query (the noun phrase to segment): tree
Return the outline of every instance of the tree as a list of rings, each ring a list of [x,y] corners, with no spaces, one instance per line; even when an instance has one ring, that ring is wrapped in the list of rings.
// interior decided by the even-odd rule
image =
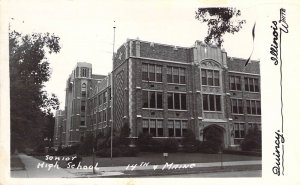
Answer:
[[[198,8],[198,10],[194,13],[196,13],[195,18],[199,20],[200,22],[207,23],[208,29],[207,35],[205,38],[205,43],[210,44],[215,44],[219,47],[221,47],[224,40],[223,41],[223,36],[226,32],[234,34],[234,33],[239,31],[242,27],[242,25],[247,21],[236,19],[241,15],[241,11],[236,9],[237,8]]]
[[[41,142],[41,140],[44,136],[47,120],[53,122],[54,120],[51,111],[59,108],[59,104],[57,97],[53,94],[50,96],[43,90],[45,81],[46,83],[49,79],[51,74],[48,60],[46,54],[57,53],[60,51],[59,38],[53,34],[45,33],[33,33],[24,35],[16,31],[10,31],[9,36],[9,59],[10,81],[11,129],[11,151],[17,148],[21,149],[25,147],[35,146]]]
[[[256,124],[255,127],[253,129],[249,129],[248,132],[245,137],[241,145],[242,150],[246,151],[257,150],[261,150],[261,132],[258,128]]]

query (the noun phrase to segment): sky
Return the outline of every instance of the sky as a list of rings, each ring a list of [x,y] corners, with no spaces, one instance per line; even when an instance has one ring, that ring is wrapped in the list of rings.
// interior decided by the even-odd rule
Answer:
[[[63,0],[42,1],[32,0],[23,1],[13,0],[9,0],[9,13],[10,22],[11,28],[23,33],[41,32],[42,33],[46,32],[53,33],[60,37],[60,41],[61,49],[60,53],[47,56],[49,60],[52,73],[50,80],[45,85],[45,89],[49,94],[53,93],[57,95],[61,104],[60,108],[64,108],[66,80],[77,62],[87,62],[93,64],[93,73],[98,74],[107,75],[112,69],[113,33],[113,26],[116,26],[115,39],[115,52],[128,38],[133,39],[139,38],[141,40],[166,44],[188,47],[192,46],[197,39],[203,41],[207,31],[206,25],[195,19],[195,12],[198,7],[203,7],[202,2],[195,0],[191,0],[184,3],[178,0],[172,1],[166,0],[162,1],[154,0],[150,1],[144,0],[125,0],[103,1]],[[225,41],[223,45],[229,56],[244,58],[248,58],[253,48],[253,44],[251,32],[255,20],[256,10],[255,6],[238,7],[242,12],[242,18],[247,20],[240,32],[233,35],[227,34],[224,38]],[[259,59],[255,49],[252,58]]]

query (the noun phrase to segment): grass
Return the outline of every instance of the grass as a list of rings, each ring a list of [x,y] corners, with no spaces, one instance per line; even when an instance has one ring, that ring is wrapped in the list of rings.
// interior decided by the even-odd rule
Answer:
[[[111,159],[109,158],[103,158],[95,157],[95,163],[99,162],[98,163],[100,167],[116,166],[126,166],[129,164],[138,164],[138,165],[142,162],[150,162],[149,166],[150,165],[157,164],[165,164],[165,162],[174,163],[199,163],[220,162],[221,158],[220,154],[213,154],[191,153],[169,153],[167,160],[163,157],[162,153],[139,153],[138,157],[115,157]],[[226,154],[222,154],[222,159],[225,163],[225,161],[240,161],[257,160],[261,160],[261,157],[253,156],[240,155]],[[92,165],[92,156],[86,156],[81,160],[81,165]],[[44,156],[33,156],[39,159],[53,164],[57,161],[46,161]],[[59,167],[66,167],[66,161],[59,161]]]

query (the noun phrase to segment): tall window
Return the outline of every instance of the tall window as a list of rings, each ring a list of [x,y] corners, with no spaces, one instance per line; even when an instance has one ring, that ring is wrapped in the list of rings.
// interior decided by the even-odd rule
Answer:
[[[239,76],[230,76],[230,90],[236,90],[241,91],[241,77]]]
[[[202,95],[203,99],[203,109],[206,111],[221,111],[221,96],[219,95],[208,94],[204,94]]]
[[[183,137],[184,135],[187,131],[187,120],[168,120],[168,131],[169,137]]]
[[[81,112],[85,112],[86,107],[85,102],[86,101],[81,101]]]
[[[201,69],[201,75],[202,81],[202,85],[216,86],[220,86],[220,72],[217,70]]]
[[[254,92],[259,92],[259,80],[257,78],[253,78],[245,77],[244,79],[245,87],[245,91]]]
[[[187,109],[187,105],[186,94],[182,93],[168,93],[167,97],[168,99],[168,109],[187,110],[185,109]]]
[[[162,92],[150,91],[142,91],[142,96],[143,108],[153,108],[162,109],[163,96]]]
[[[81,126],[85,126],[85,117],[83,116],[81,116],[80,124]]]
[[[237,138],[244,138],[245,136],[245,124],[243,123],[234,123],[234,137]]]
[[[98,104],[101,105],[102,105],[103,97],[102,99],[103,95],[101,94],[99,94],[98,97]]]
[[[103,94],[103,103],[106,103],[107,101],[107,96],[108,98],[107,92],[106,90]]]
[[[147,64],[143,63],[142,66],[142,80],[149,81],[163,82],[162,81],[162,67],[161,65]]]
[[[86,83],[83,83],[81,89],[81,93],[82,97],[86,97]]]
[[[186,84],[186,70],[185,68],[173,67],[168,66],[167,69],[167,82],[169,83],[173,83]]]
[[[89,71],[89,69],[84,67],[82,67],[80,73],[81,71],[81,77],[88,77]]]
[[[246,100],[247,110],[247,114],[257,115],[261,115],[261,106],[260,101],[256,100]]]
[[[147,133],[152,135],[154,137],[162,137],[163,135],[163,121],[159,119],[143,119],[142,124],[142,129],[143,133]]]
[[[242,99],[231,99],[231,101],[232,113],[239,114],[243,114],[243,103]]]

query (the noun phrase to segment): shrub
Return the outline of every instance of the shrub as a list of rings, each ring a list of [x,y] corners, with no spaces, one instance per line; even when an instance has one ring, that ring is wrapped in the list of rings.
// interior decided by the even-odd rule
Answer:
[[[80,142],[80,145],[78,149],[77,154],[82,155],[91,155],[93,151],[94,143],[95,143],[93,134],[89,133],[89,135],[88,133],[81,144]]]
[[[99,150],[95,153],[97,157],[110,157],[111,155],[111,149],[109,148],[104,148]],[[119,148],[115,147],[112,151],[113,157],[119,157],[121,156],[121,152]]]
[[[241,144],[241,147],[243,151],[250,151],[257,150],[261,150],[261,131],[256,127],[253,128],[255,129],[249,129],[247,134]]]
[[[210,141],[203,141],[199,146],[199,152],[203,153],[207,153],[212,154],[217,153],[219,152],[219,148],[220,148],[218,144],[218,142]]]
[[[165,152],[172,153],[177,152],[178,148],[178,143],[177,139],[169,138],[165,140],[164,139],[162,145],[163,147],[163,151],[161,152]]]
[[[78,144],[70,146],[64,148],[60,147],[58,149],[55,153],[55,155],[71,155],[76,154],[78,149],[80,145]]]
[[[189,153],[199,152],[200,147],[202,143],[201,141],[195,140],[196,141],[185,143],[184,143],[183,147],[183,151]]]

